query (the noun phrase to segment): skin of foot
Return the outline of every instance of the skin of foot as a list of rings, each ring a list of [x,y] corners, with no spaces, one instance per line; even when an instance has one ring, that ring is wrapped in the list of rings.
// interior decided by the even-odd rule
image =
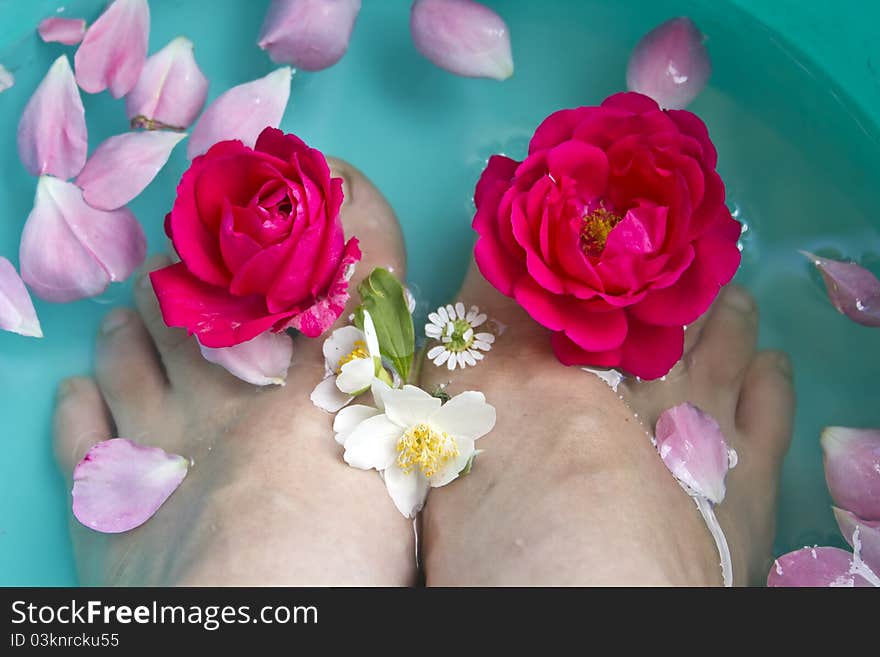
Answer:
[[[738,452],[740,462],[727,478],[727,496],[716,511],[731,548],[735,585],[764,583],[770,564],[779,471],[791,437],[794,398],[790,360],[781,352],[756,352],[758,313],[754,301],[742,288],[727,286],[708,313],[686,331],[686,355],[662,382],[627,381],[615,392],[593,374],[559,364],[550,350],[549,334],[512,301],[491,288],[473,265],[456,300],[479,307],[504,328],[491,350],[476,367],[452,372],[425,362],[420,383],[428,391],[442,385],[451,396],[464,390],[480,390],[497,410],[497,425],[477,445],[482,451],[469,474],[431,493],[422,514],[422,556],[427,585],[720,585],[722,580],[716,546],[694,503],[666,469],[649,437],[658,416],[665,409],[688,400],[718,419],[727,440]]]
[[[322,339],[297,338],[286,387],[255,388],[202,359],[194,339],[164,325],[148,278],[144,273],[135,284],[136,311],[118,308],[106,316],[97,339],[95,376],[69,379],[61,382],[55,414],[55,448],[59,466],[69,482],[73,468],[94,442],[119,436],[192,458],[195,464],[180,487],[147,524],[123,534],[105,536],[70,520],[80,582],[92,585],[279,585],[288,584],[407,585],[416,580],[413,525],[395,510],[377,473],[352,469],[342,461],[340,448],[333,439],[331,416],[313,406],[308,395],[323,375]],[[344,179],[345,201],[340,214],[347,234],[359,237],[364,256],[351,285],[377,266],[391,267],[403,277],[405,262],[402,238],[394,214],[382,196],[360,172],[343,161],[330,160],[332,171]],[[168,265],[167,257],[157,257],[146,263],[146,272]],[[350,310],[346,310],[339,323],[346,323]]]

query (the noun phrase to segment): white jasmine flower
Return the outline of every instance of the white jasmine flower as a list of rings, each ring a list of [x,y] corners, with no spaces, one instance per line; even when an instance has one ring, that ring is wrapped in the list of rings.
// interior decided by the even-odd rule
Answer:
[[[347,405],[358,395],[370,388],[376,373],[377,367],[381,367],[381,356],[375,328],[370,313],[364,312],[364,332],[354,326],[346,326],[335,330],[325,341],[323,347],[326,376],[315,388],[310,397],[316,406],[330,412],[335,412]]]
[[[362,469],[375,469],[382,472],[387,489],[398,510],[407,517],[412,517],[422,508],[430,488],[444,486],[457,478],[475,453],[474,441],[493,429],[496,419],[495,408],[486,403],[483,393],[468,391],[457,395],[444,404],[437,398],[414,386],[406,385],[402,389],[374,386],[374,395],[380,398],[382,409],[361,405],[348,406],[338,413],[333,424],[337,441],[345,446],[344,459],[350,466]]]
[[[487,319],[486,314],[480,312],[478,307],[473,306],[466,312],[463,302],[458,302],[454,306],[450,304],[440,307],[428,316],[429,322],[425,327],[426,336],[442,343],[428,350],[427,357],[438,367],[445,364],[450,371],[458,367],[474,366],[485,357],[482,352],[488,352],[496,337],[490,332],[475,333],[475,329],[485,323]]]

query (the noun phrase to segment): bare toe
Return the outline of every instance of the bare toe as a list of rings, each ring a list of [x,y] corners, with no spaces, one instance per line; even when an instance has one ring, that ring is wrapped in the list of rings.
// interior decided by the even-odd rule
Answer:
[[[60,469],[66,478],[70,479],[74,468],[91,446],[100,441],[113,437],[113,425],[110,413],[94,380],[87,377],[76,377],[63,380],[59,385],[53,422],[54,444],[56,459]]]
[[[750,449],[763,453],[772,464],[780,464],[790,442],[795,404],[791,360],[785,353],[774,351],[765,351],[758,354],[752,361],[745,375],[737,409],[736,422],[740,432],[746,436]]]
[[[154,345],[141,319],[133,310],[118,308],[109,313],[102,323],[97,342],[96,367],[96,378],[102,394],[110,409],[117,428],[125,437],[135,440],[142,439],[155,425],[156,418],[163,415],[162,406],[165,399],[166,383],[164,372]]]

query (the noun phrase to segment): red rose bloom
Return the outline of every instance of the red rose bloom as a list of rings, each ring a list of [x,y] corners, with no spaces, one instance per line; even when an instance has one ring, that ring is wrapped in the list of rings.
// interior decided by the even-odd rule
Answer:
[[[268,127],[259,137],[253,150],[234,140],[217,143],[205,154],[195,158],[181,179],[173,209],[166,219],[166,231],[182,261],[150,274],[167,325],[187,328],[205,347],[226,347],[244,342],[268,330],[296,329],[313,338],[328,329],[341,314],[348,298],[348,281],[360,254],[356,238],[346,243],[339,213],[343,198],[341,178],[332,178],[324,155],[296,137]]]
[[[535,132],[524,162],[493,155],[476,188],[474,228],[479,235],[475,250],[476,263],[487,280],[504,294],[513,297],[534,319],[552,331],[553,350],[563,364],[620,368],[648,380],[664,376],[683,354],[684,327],[702,315],[737,270],[741,256],[736,244],[742,228],[725,207],[725,188],[716,170],[717,155],[703,121],[688,111],[662,111],[652,99],[636,93],[622,93],[607,98],[600,106],[563,110],[550,115]]]

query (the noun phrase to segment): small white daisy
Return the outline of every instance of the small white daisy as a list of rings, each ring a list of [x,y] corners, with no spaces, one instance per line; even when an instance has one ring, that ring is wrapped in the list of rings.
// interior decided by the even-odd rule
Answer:
[[[428,351],[427,356],[438,367],[445,364],[450,371],[460,367],[474,366],[485,357],[482,352],[489,352],[496,336],[489,332],[476,333],[475,329],[485,323],[487,319],[486,314],[480,312],[478,307],[472,306],[467,312],[463,303],[459,302],[454,305],[450,304],[440,307],[428,316],[429,321],[425,328],[426,337],[442,342]]]

